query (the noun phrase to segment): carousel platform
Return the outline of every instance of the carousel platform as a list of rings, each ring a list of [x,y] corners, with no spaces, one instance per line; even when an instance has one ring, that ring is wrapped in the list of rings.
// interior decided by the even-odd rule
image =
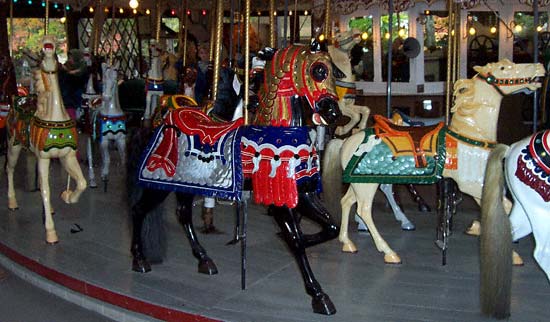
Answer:
[[[142,274],[131,271],[130,230],[123,171],[115,165],[106,192],[101,188],[86,190],[78,204],[66,205],[57,197],[66,184],[66,177],[58,162],[53,162],[51,174],[52,199],[60,242],[53,247],[45,243],[41,216],[42,204],[39,192],[25,192],[23,176],[16,179],[20,209],[14,212],[7,211],[5,172],[1,171],[0,200],[0,262],[11,271],[38,286],[63,298],[100,313],[115,321],[231,321],[235,322],[336,321],[492,321],[479,313],[479,240],[462,233],[471,220],[479,216],[479,209],[469,198],[459,205],[445,267],[441,265],[441,254],[434,244],[436,213],[419,213],[403,191],[401,197],[407,213],[417,226],[416,231],[404,232],[393,218],[381,197],[377,196],[375,219],[381,232],[404,261],[401,265],[385,265],[381,254],[377,252],[369,235],[357,231],[354,224],[350,234],[360,251],[356,254],[342,253],[339,241],[333,240],[307,250],[312,268],[319,282],[335,304],[338,313],[330,317],[312,313],[309,296],[305,294],[301,277],[293,257],[277,234],[276,224],[267,214],[264,207],[252,204],[249,208],[247,249],[246,290],[241,290],[240,247],[225,245],[232,237],[234,218],[233,206],[221,204],[216,208],[215,223],[224,234],[199,235],[200,240],[218,266],[219,274],[210,276],[200,274],[184,234],[174,215],[175,200],[170,196],[165,205],[164,219],[167,235],[166,257],[162,263],[154,265],[150,273]],[[515,248],[525,260],[525,266],[513,268],[512,316],[508,321],[547,321],[550,286],[544,274],[532,258],[533,240],[529,237],[516,244]],[[435,188],[427,186],[421,189],[433,208]],[[304,230],[309,232],[314,227],[303,221]],[[200,207],[196,206],[196,221],[198,227]],[[18,173],[24,173],[21,161]]]

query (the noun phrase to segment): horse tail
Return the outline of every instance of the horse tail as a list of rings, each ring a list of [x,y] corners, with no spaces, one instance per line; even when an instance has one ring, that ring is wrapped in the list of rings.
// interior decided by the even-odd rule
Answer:
[[[481,225],[482,229],[480,239],[480,270],[481,276],[480,295],[482,314],[491,315],[499,319],[504,319],[510,315],[511,288],[512,260],[512,243],[511,226],[503,205],[504,174],[502,162],[508,150],[508,146],[500,144],[491,152],[488,161],[485,176],[481,202]]]
[[[162,203],[146,215],[143,225],[141,237],[142,240],[143,252],[148,261],[152,263],[160,263],[165,256],[166,252],[166,236],[163,217],[164,210]],[[139,128],[131,133],[130,138],[128,151],[127,168],[127,177],[126,181],[127,189],[127,197],[129,210],[141,199],[145,189],[137,183],[137,174],[141,158],[142,152],[147,145],[152,133],[150,129],[143,129]]]
[[[324,200],[330,214],[335,215],[341,212],[340,200],[341,200],[343,190],[342,187],[342,169],[340,159],[340,151],[344,141],[341,139],[331,139],[325,147],[325,149],[322,161],[322,180],[325,193],[324,194]]]

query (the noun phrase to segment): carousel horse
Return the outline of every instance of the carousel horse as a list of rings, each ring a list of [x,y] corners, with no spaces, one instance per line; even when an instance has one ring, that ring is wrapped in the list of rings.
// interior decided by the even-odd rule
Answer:
[[[324,179],[333,183],[330,187],[340,187],[342,180],[351,184],[341,201],[342,217],[339,239],[343,244],[343,252],[356,252],[357,248],[348,236],[348,217],[352,205],[357,202],[358,213],[367,225],[378,251],[385,253],[384,259],[386,263],[402,263],[399,255],[387,244],[378,231],[372,219],[372,208],[374,196],[379,184],[386,183],[394,184],[403,183],[428,184],[438,182],[445,188],[450,186],[450,179],[454,180],[461,191],[471,196],[479,203],[481,197],[484,169],[490,151],[495,146],[498,115],[503,96],[523,91],[533,91],[541,86],[537,79],[545,74],[542,64],[515,64],[505,59],[498,62],[475,68],[477,75],[471,79],[464,79],[456,82],[454,88],[455,102],[452,110],[453,116],[447,128],[441,123],[426,127],[410,127],[396,126],[389,120],[381,116],[375,116],[375,125],[344,140],[332,140],[327,147],[325,159],[327,165],[324,169]],[[448,226],[441,226],[437,232],[445,238],[449,235]],[[446,240],[442,245],[436,243],[443,251],[443,264],[445,260]],[[448,202],[439,202],[445,210],[454,211],[447,208]]]
[[[544,130],[523,139],[509,146],[499,144],[490,155],[486,170],[481,205],[482,212],[480,257],[481,261],[481,304],[483,313],[505,319],[510,313],[512,266],[512,241],[516,241],[532,233],[535,241],[534,258],[550,281],[550,130]],[[503,203],[503,192],[506,186],[513,199],[513,205],[508,218]]]
[[[117,147],[120,163],[124,166],[126,162],[126,136],[127,132],[126,123],[126,117],[124,112],[120,106],[118,92],[118,62],[113,65],[102,63],[102,83],[103,87],[101,99],[101,105],[95,118],[92,137],[98,140],[100,144],[102,163],[101,178],[104,183],[106,189],[106,184],[108,180],[110,165],[110,159],[109,146],[111,142],[115,143]]]
[[[36,111],[30,120],[27,141],[30,149],[36,156],[38,160],[38,171],[40,179],[40,188],[43,202],[44,222],[46,233],[46,243],[51,244],[57,243],[58,239],[52,215],[52,209],[50,196],[49,177],[50,159],[59,158],[63,167],[76,182],[76,189],[71,191],[68,184],[66,190],[62,192],[61,199],[66,203],[70,204],[78,202],[80,196],[86,187],[86,182],[76,156],[77,140],[76,122],[70,118],[62,102],[57,73],[58,64],[55,53],[55,37],[46,34],[43,39],[43,58],[40,64],[40,68],[34,74],[38,94],[36,107]],[[17,139],[20,133],[14,133],[14,137],[10,137],[7,168],[8,182],[8,206],[10,210],[18,209],[13,181],[15,168],[23,143]]]
[[[8,55],[2,55],[0,58],[0,155],[6,152],[5,142],[7,142],[7,134],[6,125],[8,114],[13,104],[13,99],[17,94],[17,90],[15,73],[15,69],[11,59]]]
[[[310,134],[310,128],[317,124],[333,124],[340,115],[334,88],[333,68],[329,55],[323,52],[313,51],[308,46],[294,45],[267,55],[263,81],[258,96],[259,106],[256,111],[252,126],[243,126],[243,117],[231,122],[215,122],[202,112],[191,108],[176,109],[166,115],[143,154],[137,171],[139,183],[147,188],[141,198],[131,209],[133,228],[131,251],[133,257],[132,270],[139,272],[149,272],[151,267],[143,252],[141,231],[146,214],[164,200],[172,190],[176,192],[178,218],[184,227],[194,255],[198,260],[199,273],[217,274],[217,267],[198,241],[192,222],[192,208],[195,195],[212,196],[242,202],[245,179],[254,192],[255,202],[269,206],[269,210],[282,231],[282,236],[293,253],[300,267],[307,294],[312,297],[312,306],[315,313],[332,314],[336,311],[333,304],[314,277],[305,252],[306,248],[336,237],[338,228],[318,198],[320,180],[316,149]],[[321,225],[322,231],[312,234],[303,234],[299,224],[298,215],[305,215]],[[235,105],[222,107],[227,109],[239,107]]]
[[[161,56],[163,51],[160,44],[151,41],[150,48],[150,66],[145,83],[146,97],[146,104],[143,117],[145,127],[150,126],[151,118],[158,105],[159,99],[164,93],[164,82],[162,68]]]

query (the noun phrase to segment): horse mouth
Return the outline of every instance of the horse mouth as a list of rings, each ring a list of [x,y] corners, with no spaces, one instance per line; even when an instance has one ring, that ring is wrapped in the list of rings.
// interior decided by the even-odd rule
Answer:
[[[316,102],[316,108],[317,112],[313,114],[313,121],[315,125],[319,125],[330,126],[336,125],[336,121],[343,117],[336,99],[332,95],[328,95],[323,97]]]
[[[55,46],[51,43],[46,43],[43,45],[43,49],[46,51],[53,51],[54,47]]]

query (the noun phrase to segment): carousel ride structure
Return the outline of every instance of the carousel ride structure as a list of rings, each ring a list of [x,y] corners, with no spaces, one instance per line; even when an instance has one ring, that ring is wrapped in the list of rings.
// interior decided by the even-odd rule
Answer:
[[[476,67],[477,75],[471,79],[458,80],[454,85],[455,104],[452,110],[453,116],[447,128],[442,123],[426,127],[410,127],[396,126],[389,120],[381,116],[375,116],[375,125],[344,140],[332,140],[325,151],[323,180],[335,188],[343,180],[351,185],[341,200],[342,218],[339,240],[343,243],[343,251],[355,253],[357,249],[348,234],[348,220],[351,207],[354,203],[358,203],[358,213],[366,224],[372,236],[378,251],[384,253],[384,262],[394,264],[401,263],[401,258],[386,242],[379,233],[372,219],[372,203],[378,184],[389,183],[407,183],[426,184],[438,182],[442,186],[450,186],[448,179],[453,179],[461,191],[473,197],[479,205],[481,197],[484,169],[489,153],[496,143],[496,128],[501,101],[504,95],[537,90],[541,85],[537,78],[546,75],[542,64],[515,64],[505,59],[498,62]],[[445,224],[438,228],[438,237],[443,235],[443,245],[438,245],[443,251],[443,261],[445,265],[446,238],[450,233],[450,223]],[[452,211],[451,202],[441,202],[445,211]],[[446,217],[448,221],[452,218],[451,214]]]
[[[36,105],[36,111],[30,119],[28,133],[25,126],[17,126],[18,122],[17,116],[14,111],[13,117],[9,117],[9,129],[8,158],[6,170],[8,178],[8,209],[13,210],[18,209],[13,180],[15,169],[19,155],[25,143],[38,159],[39,184],[44,208],[44,224],[46,232],[46,242],[50,244],[58,243],[58,239],[52,215],[53,211],[51,205],[49,179],[49,166],[52,158],[58,158],[70,177],[66,190],[62,191],[61,198],[66,203],[77,203],[87,184],[76,156],[77,138],[76,121],[70,118],[62,102],[57,75],[57,61],[55,53],[55,38],[46,34],[43,39],[43,58],[40,64],[40,69],[34,73],[38,95]],[[76,180],[76,187],[74,191],[70,190],[70,178]],[[25,133],[20,133],[22,129]]]
[[[313,311],[322,314],[334,314],[336,310],[332,302],[316,280],[309,264],[305,249],[336,237],[338,229],[318,197],[320,181],[317,154],[309,129],[313,124],[333,124],[340,115],[334,88],[334,76],[330,57],[325,52],[313,51],[307,46],[294,45],[268,55],[259,97],[259,107],[252,125],[244,127],[242,117],[232,122],[221,123],[213,121],[204,113],[191,108],[181,108],[168,113],[146,148],[138,169],[139,182],[148,188],[143,193],[141,198],[132,208],[133,227],[132,248],[133,260],[132,269],[139,272],[151,271],[151,267],[142,250],[142,226],[147,213],[166,198],[171,191],[176,191],[178,204],[177,209],[178,218],[183,225],[195,256],[199,260],[198,269],[200,273],[217,274],[217,267],[199,243],[193,227],[191,215],[194,196],[199,195],[236,200],[241,208],[244,199],[243,191],[250,183],[256,203],[266,205],[280,228],[285,241],[297,260],[307,292],[312,298]],[[302,234],[298,218],[301,214],[321,225],[321,231],[313,234]]]

